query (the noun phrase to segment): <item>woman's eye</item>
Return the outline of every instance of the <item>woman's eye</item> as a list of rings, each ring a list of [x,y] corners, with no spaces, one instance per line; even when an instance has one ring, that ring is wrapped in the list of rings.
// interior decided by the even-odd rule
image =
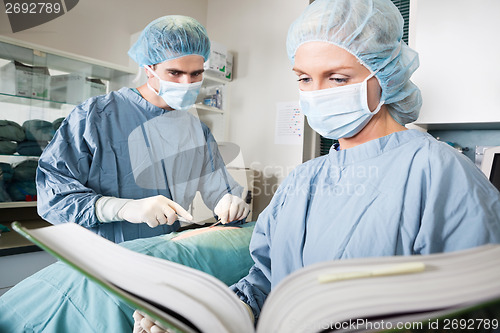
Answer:
[[[311,79],[306,77],[302,78],[300,78],[299,77],[298,82],[304,83],[306,83],[310,82]]]
[[[345,84],[349,81],[348,80],[347,78],[335,77],[331,77],[330,80],[331,81],[335,82],[337,84]]]

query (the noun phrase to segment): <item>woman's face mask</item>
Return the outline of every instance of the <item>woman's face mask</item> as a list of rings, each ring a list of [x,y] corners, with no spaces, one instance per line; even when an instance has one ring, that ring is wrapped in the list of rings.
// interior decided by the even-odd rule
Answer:
[[[367,89],[367,81],[375,74],[371,74],[363,82],[339,87],[312,91],[300,91],[300,104],[302,111],[307,118],[310,126],[323,137],[331,139],[349,138],[359,133],[376,113],[380,110],[383,103],[382,100],[373,112],[369,110],[367,98],[368,94]]]
[[[202,81],[191,83],[179,83],[162,80],[149,66],[144,66],[159,80],[160,86],[158,92],[147,83],[147,85],[152,91],[163,99],[167,105],[173,109],[183,111],[187,110],[193,106],[201,89]]]
[[[310,125],[314,130],[324,137],[333,139],[348,138],[359,133],[380,109],[384,102],[380,100],[380,89],[373,89],[375,85],[370,80],[370,98],[368,94],[368,82],[375,74],[370,72],[359,62],[357,58],[344,49],[326,42],[309,42],[300,46],[296,52],[294,70],[299,77],[300,95],[300,103],[302,111],[307,118]]]

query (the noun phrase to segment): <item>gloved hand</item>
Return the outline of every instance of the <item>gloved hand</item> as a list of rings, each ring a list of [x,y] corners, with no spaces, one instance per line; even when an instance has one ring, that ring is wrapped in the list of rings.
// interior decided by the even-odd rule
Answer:
[[[151,320],[142,315],[141,313],[136,310],[133,314],[134,322],[134,324],[133,333],[165,333],[168,332],[156,324]]]
[[[222,224],[228,223],[236,220],[240,220],[244,218],[249,214],[250,210],[249,205],[245,203],[242,199],[237,196],[232,195],[228,193],[222,197],[215,207],[214,212],[219,218]]]
[[[190,221],[194,218],[188,212],[177,203],[161,195],[157,195],[157,196],[128,201],[118,212],[118,216],[121,220],[125,220],[132,223],[146,223],[152,228],[162,224],[173,224],[178,219],[177,215],[178,215],[184,218],[188,221]]]

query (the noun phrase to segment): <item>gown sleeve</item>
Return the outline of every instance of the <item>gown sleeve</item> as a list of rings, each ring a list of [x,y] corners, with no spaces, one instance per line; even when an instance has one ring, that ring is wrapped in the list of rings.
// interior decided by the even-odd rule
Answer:
[[[424,254],[455,251],[474,247],[490,243],[500,243],[500,194],[479,169],[466,157],[456,152],[451,148],[435,145],[429,163],[428,171],[421,184],[424,188],[422,200],[421,226],[415,241],[415,252]]]
[[[94,208],[95,201],[101,196],[85,185],[90,177],[93,154],[91,150],[92,143],[86,141],[85,134],[88,125],[86,121],[88,113],[94,107],[94,103],[84,103],[74,109],[61,125],[53,139],[43,152],[39,160],[36,177],[37,191],[37,201],[38,212],[41,217],[54,224],[69,222],[74,222],[88,228],[99,224]]]

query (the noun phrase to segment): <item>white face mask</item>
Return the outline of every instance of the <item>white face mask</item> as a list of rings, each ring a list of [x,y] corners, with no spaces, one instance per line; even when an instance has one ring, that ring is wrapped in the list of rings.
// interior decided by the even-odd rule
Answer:
[[[300,91],[300,105],[303,113],[307,116],[308,122],[313,129],[325,138],[335,139],[348,138],[353,136],[360,132],[369,121],[380,109],[384,102],[382,100],[373,112],[369,110],[367,98],[367,81],[376,74],[373,73],[360,83],[326,89],[311,91]]]
[[[164,100],[167,105],[173,109],[185,111],[192,107],[196,101],[198,95],[203,81],[192,83],[185,84],[167,81],[160,79],[158,75],[148,66],[145,66],[154,76],[158,78],[160,84],[160,88],[158,92],[154,89],[147,82],[147,86],[154,92]]]

